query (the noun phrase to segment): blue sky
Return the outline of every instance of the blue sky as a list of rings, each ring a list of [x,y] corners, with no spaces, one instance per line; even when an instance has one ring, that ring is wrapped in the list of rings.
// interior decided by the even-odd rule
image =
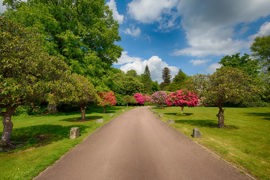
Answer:
[[[238,52],[245,53],[250,53],[249,48],[255,37],[258,36],[270,35],[270,0],[171,0],[106,0],[108,6],[112,9],[113,13],[114,19],[118,21],[120,26],[119,31],[122,40],[118,43],[124,50],[118,61],[114,66],[126,72],[131,69],[136,70],[138,74],[143,73],[145,66],[148,65],[151,73],[152,79],[161,82],[162,70],[165,66],[170,68],[173,77],[180,69],[189,75],[201,73],[206,74],[212,73],[220,66],[218,63],[223,56],[234,54]],[[0,5],[0,12],[3,12],[5,8]],[[0,0],[1,5],[4,0]]]
[[[121,57],[114,66],[119,68],[124,71],[135,69],[140,74],[144,71],[145,65],[149,66],[153,80],[161,81],[161,72],[164,67],[169,67],[173,76],[177,73],[179,69],[190,75],[201,73],[206,74],[212,73],[220,66],[218,62],[223,56],[234,54],[238,52],[245,53],[249,53],[249,47],[256,36],[270,35],[270,0],[204,0],[203,3],[199,0],[107,0],[107,3],[112,10],[115,18],[120,24],[120,35],[122,39],[118,44],[124,49]]]

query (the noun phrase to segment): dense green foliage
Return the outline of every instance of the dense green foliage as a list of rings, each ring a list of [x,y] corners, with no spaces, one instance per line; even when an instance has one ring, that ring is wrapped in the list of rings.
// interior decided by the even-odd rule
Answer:
[[[214,74],[210,76],[209,83],[204,93],[207,103],[212,104],[218,107],[219,111],[217,115],[218,119],[218,127],[224,127],[224,110],[223,108],[226,103],[230,102],[235,103],[239,103],[251,101],[255,98],[259,91],[256,86],[254,80],[248,76],[245,72],[239,69],[230,67],[223,67],[218,69]]]
[[[235,68],[240,69],[245,72],[252,77],[256,78],[258,76],[260,67],[257,60],[251,59],[251,57],[247,54],[242,55],[244,56],[240,56],[240,53],[238,53],[230,56],[228,55],[222,58],[219,63],[224,66],[227,67],[231,67]]]
[[[10,145],[10,138],[13,127],[13,124],[11,118],[18,106],[28,104],[44,101],[46,100],[46,94],[50,92],[50,84],[61,79],[68,69],[65,63],[60,59],[54,56],[50,56],[42,49],[39,41],[40,37],[34,32],[26,29],[0,16],[0,62],[1,66],[0,73],[0,102],[1,114],[3,117],[3,121],[4,129],[1,140],[1,145]]]
[[[64,1],[44,0],[28,0],[26,3],[22,2],[17,5],[15,10],[11,9],[4,14],[4,16],[29,28],[36,29],[43,37],[44,43],[43,45],[50,54],[63,57],[66,63],[71,67],[72,71],[90,77],[91,81],[97,86],[100,82],[102,76],[104,76],[114,61],[115,63],[118,57],[120,57],[122,49],[117,45],[113,44],[121,39],[118,34],[118,24],[112,17],[112,13],[102,0],[88,0],[74,1],[68,0]],[[14,6],[15,1],[8,1],[8,4]]]
[[[188,76],[180,69],[178,73],[179,74],[176,74],[172,81],[169,85],[167,89],[167,90],[172,91],[176,91],[178,90],[187,88],[187,84]]]
[[[253,52],[253,56],[259,60],[263,69],[264,70],[270,72],[270,36],[265,36],[261,37],[257,37],[254,41],[251,47],[251,51]]]
[[[165,108],[154,108],[153,111],[157,112],[163,121],[171,120],[175,120],[175,124],[170,125],[185,134],[186,136],[191,138],[192,131],[194,128],[198,128],[202,134],[202,138],[194,138],[193,140],[205,146],[219,155],[226,160],[232,163],[261,180],[268,180],[270,176],[270,136],[269,132],[270,124],[270,110],[268,107],[262,108],[226,108],[226,127],[222,129],[217,128],[216,115],[215,117],[216,108],[206,107],[187,108],[184,114],[178,114],[179,108],[177,107],[169,107]]]

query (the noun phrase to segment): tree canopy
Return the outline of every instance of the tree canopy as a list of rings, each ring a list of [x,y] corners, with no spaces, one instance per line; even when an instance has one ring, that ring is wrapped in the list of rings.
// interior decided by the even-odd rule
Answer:
[[[28,28],[36,29],[43,35],[43,45],[49,54],[63,57],[65,61],[71,68],[73,72],[91,77],[92,82],[96,85],[100,84],[100,79],[107,71],[114,62],[120,57],[122,49],[117,45],[113,44],[121,39],[118,33],[119,24],[113,18],[110,10],[103,0],[90,0],[73,1],[69,0],[65,1],[46,0],[28,0],[27,2],[13,1],[5,1],[9,6],[17,10],[10,9],[3,15],[6,17],[14,21],[22,24]]]
[[[253,79],[249,76],[243,71],[239,69],[230,67],[222,67],[213,74],[210,77],[208,85],[204,93],[205,98],[206,96],[206,103],[214,105],[219,108],[219,112],[217,116],[218,118],[218,127],[224,127],[224,111],[223,107],[227,102],[234,103],[240,103],[244,101],[252,101],[256,96],[259,91],[254,83]]]
[[[262,36],[264,37],[259,37],[255,38],[255,39],[251,47],[251,51],[253,52],[253,56],[259,60],[262,66],[263,70],[270,72],[270,36]]]
[[[3,121],[4,128],[2,138],[2,142],[5,144],[9,144],[13,125],[11,119],[11,117],[18,106],[37,102],[38,101],[45,101],[47,96],[43,96],[50,92],[49,84],[53,81],[56,81],[62,78],[63,74],[69,70],[68,67],[63,60],[54,56],[50,56],[41,48],[40,41],[40,36],[34,32],[26,29],[21,26],[14,23],[0,16],[0,62],[1,66],[0,71],[0,107],[5,111],[0,113],[4,116]]]
[[[219,63],[223,65],[223,66],[237,68],[242,70],[248,74],[249,75],[253,77],[257,77],[258,76],[260,67],[259,68],[258,60],[252,59],[251,58],[248,54],[244,54],[243,56],[240,56],[240,53],[239,53],[232,55],[228,55],[222,58]]]

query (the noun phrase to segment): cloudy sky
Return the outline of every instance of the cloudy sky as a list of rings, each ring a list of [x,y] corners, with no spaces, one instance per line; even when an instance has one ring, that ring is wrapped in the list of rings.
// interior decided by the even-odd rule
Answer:
[[[106,0],[108,6],[112,9],[114,17],[120,24],[120,35],[122,39],[118,44],[123,47],[124,50],[121,57],[114,66],[126,71],[134,69],[140,74],[144,71],[145,65],[149,66],[153,80],[161,81],[162,71],[163,67],[169,67],[173,76],[180,69],[190,76],[199,73],[207,74],[214,72],[219,66],[218,62],[223,56],[233,54],[238,52],[245,53],[250,53],[249,48],[253,40],[257,36],[270,35],[270,0],[203,0],[203,4],[201,0]],[[0,11],[5,10],[0,5]],[[0,0],[1,5],[3,0]]]
[[[139,74],[143,72],[146,64],[150,68],[152,79],[161,81],[161,71],[166,66],[170,68],[173,76],[180,69],[190,76],[199,73],[207,74],[214,72],[219,66],[218,62],[223,56],[233,54],[238,52],[245,53],[250,53],[249,48],[253,40],[257,36],[270,35],[270,0],[204,0],[202,4],[202,0],[107,0],[107,3],[114,13],[114,18],[120,23],[120,33],[122,40],[118,43],[125,49],[121,57],[115,66],[125,71],[135,69]]]

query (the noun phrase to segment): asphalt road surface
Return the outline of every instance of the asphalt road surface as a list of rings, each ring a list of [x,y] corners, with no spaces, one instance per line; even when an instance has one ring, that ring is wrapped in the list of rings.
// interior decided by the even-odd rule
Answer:
[[[188,138],[169,127],[158,119],[147,107],[139,107],[124,113],[94,133],[64,156],[52,166],[48,168],[34,179],[40,180],[44,179],[49,180],[242,180],[251,178],[238,170],[192,141]]]

